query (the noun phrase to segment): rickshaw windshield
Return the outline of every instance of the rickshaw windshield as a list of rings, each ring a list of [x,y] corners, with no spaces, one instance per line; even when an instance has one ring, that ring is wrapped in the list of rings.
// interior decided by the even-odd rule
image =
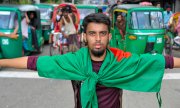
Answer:
[[[158,11],[154,11],[148,12],[149,11],[144,12],[140,11],[142,12],[132,12],[131,19],[131,27],[129,28],[136,29],[162,29],[164,27],[163,24],[163,17],[162,12]]]
[[[18,20],[16,16],[18,15],[14,12],[6,11],[0,11],[0,29],[11,29],[15,28],[15,26],[18,22]]]
[[[50,20],[52,9],[48,8],[40,8],[40,11],[41,19],[45,19]]]
[[[80,14],[80,18],[81,20],[85,18],[85,16],[86,16],[92,13],[95,13],[95,9],[78,9],[78,10]]]

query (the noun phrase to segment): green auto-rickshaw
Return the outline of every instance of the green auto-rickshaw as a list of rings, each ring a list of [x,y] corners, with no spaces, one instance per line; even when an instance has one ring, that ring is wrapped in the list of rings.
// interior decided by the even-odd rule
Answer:
[[[124,5],[119,5],[114,7],[112,13],[112,29],[111,27],[112,38],[110,42],[110,46],[115,47],[116,47],[125,51],[126,51],[139,54],[146,53],[157,53],[161,54],[163,52],[165,40],[165,31],[163,21],[163,9],[154,7],[152,6],[142,6],[135,4],[122,4]],[[125,28],[124,35],[123,37],[120,29],[116,26],[116,22],[118,14],[125,18]]]
[[[76,6],[80,14],[80,26],[82,24],[84,17],[92,13],[98,13],[99,10],[102,10],[102,12],[106,12],[105,11],[107,7],[107,5],[95,5],[81,4],[76,4]]]
[[[15,25],[18,25],[18,30],[17,35],[18,33],[18,38],[16,39],[12,39],[7,37],[1,36],[0,39],[0,52],[1,58],[9,58],[22,57],[20,56],[31,54],[29,53],[35,51],[35,49],[32,45],[32,34],[30,30],[28,30],[28,38],[24,40],[22,34],[22,27],[21,22],[22,18],[25,14],[26,12],[29,17],[30,12],[34,12],[35,13],[38,25],[36,29],[36,33],[38,44],[39,49],[40,47],[40,51],[42,51],[42,44],[44,43],[42,35],[42,32],[40,20],[40,13],[39,9],[35,6],[31,5],[0,5],[0,24],[1,22],[0,31],[2,33],[11,34],[13,31],[14,33]]]
[[[44,38],[45,41],[48,41],[49,40],[49,36],[53,28],[52,26],[51,28],[52,20],[51,22],[53,12],[55,7],[59,5],[55,4],[45,4],[39,3],[41,4],[35,4],[40,10],[41,19],[42,31],[43,34],[42,34]]]

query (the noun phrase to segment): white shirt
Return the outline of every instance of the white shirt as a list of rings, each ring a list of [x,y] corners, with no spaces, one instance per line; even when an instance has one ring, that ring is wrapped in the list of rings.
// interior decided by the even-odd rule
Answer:
[[[22,35],[26,38],[28,38],[28,25],[26,21],[26,18],[23,18],[21,22],[21,26],[22,30],[21,28],[22,32]]]

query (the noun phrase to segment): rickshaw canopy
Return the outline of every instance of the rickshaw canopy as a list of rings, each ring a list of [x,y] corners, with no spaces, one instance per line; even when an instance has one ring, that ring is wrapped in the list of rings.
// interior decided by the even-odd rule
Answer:
[[[78,10],[74,4],[68,3],[63,3],[61,4],[56,7],[55,8],[53,12],[52,22],[53,21],[54,23],[56,20],[56,15],[59,8],[63,9],[62,8],[69,5],[71,7],[72,11],[72,12],[75,16],[76,20],[75,25],[76,30],[78,30],[79,25],[80,21],[80,14]]]

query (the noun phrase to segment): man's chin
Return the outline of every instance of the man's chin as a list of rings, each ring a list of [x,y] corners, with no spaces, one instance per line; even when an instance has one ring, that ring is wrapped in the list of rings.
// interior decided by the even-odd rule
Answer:
[[[105,54],[105,49],[92,49],[91,52],[92,55],[96,57],[100,57],[103,56],[104,52]]]

